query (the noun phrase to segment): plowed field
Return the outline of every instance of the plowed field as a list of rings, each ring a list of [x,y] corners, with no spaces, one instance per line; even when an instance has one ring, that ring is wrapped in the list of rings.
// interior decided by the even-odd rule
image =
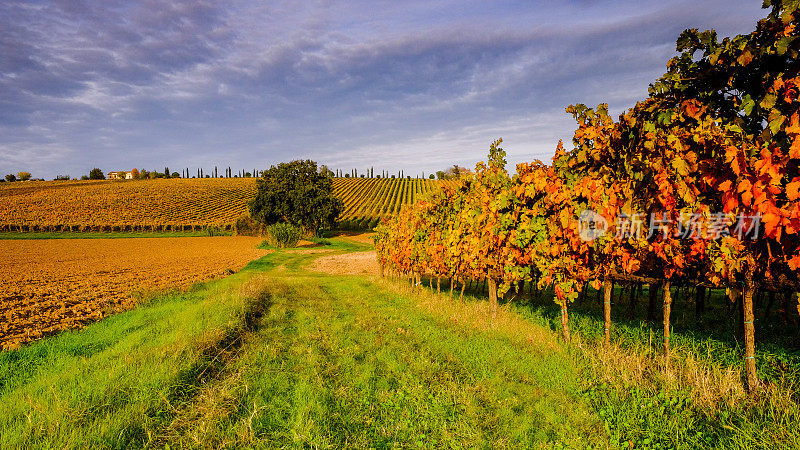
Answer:
[[[62,330],[76,328],[112,313],[128,309],[135,305],[136,299],[132,292],[188,286],[196,282],[223,276],[244,267],[247,263],[269,252],[255,248],[261,239],[250,237],[186,237],[170,238],[32,240],[0,240],[0,349],[15,348],[22,344]]]

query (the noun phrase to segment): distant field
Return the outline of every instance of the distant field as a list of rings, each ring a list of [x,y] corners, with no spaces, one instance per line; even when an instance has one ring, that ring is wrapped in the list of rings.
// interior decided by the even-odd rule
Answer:
[[[204,179],[165,179],[134,181],[77,181],[21,182],[0,184],[0,231],[117,231],[197,231],[211,226],[231,230],[238,217],[247,212],[247,204],[256,192],[256,178],[208,178]],[[343,228],[364,228],[372,226],[383,216],[397,212],[402,205],[412,203],[444,182],[432,180],[400,179],[336,178],[334,182],[334,193],[343,200],[345,208],[340,220]]]

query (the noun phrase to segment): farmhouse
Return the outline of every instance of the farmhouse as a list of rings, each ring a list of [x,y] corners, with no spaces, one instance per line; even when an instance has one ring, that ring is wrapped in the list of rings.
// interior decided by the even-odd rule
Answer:
[[[109,172],[107,177],[109,180],[116,179],[133,179],[133,175],[131,171],[111,171],[113,172]]]

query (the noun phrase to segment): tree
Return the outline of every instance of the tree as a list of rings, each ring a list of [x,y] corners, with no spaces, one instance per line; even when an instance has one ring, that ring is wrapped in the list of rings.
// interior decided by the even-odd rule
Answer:
[[[331,178],[335,176],[334,172],[329,169],[327,165],[324,165],[320,166],[320,174],[321,174],[327,177]]]
[[[93,168],[89,173],[88,179],[93,180],[101,180],[105,179],[105,176],[101,169],[97,168]]]
[[[11,174],[7,174],[5,177],[6,181],[11,182],[13,182],[17,180],[17,178],[15,175]]]
[[[434,174],[430,174],[429,177],[429,179],[433,180],[434,178],[435,180],[435,176]]]
[[[132,178],[135,179],[139,179],[140,177],[140,173],[138,169],[137,168],[133,168],[131,171]]]
[[[454,164],[451,168],[447,169],[446,174],[446,178],[451,179],[459,179],[462,175],[467,174],[472,172],[468,169]]]
[[[473,173],[470,169],[458,165],[454,165],[445,171],[440,170],[436,172],[436,178],[441,180],[454,179],[459,179]],[[433,174],[429,177],[433,180]],[[424,179],[424,173],[423,176]]]
[[[316,162],[309,160],[298,160],[270,167],[257,182],[257,193],[255,198],[249,203],[250,215],[258,221],[268,225],[273,223],[286,222],[301,226],[307,233],[334,226],[339,215],[343,208],[341,200],[333,196],[332,179],[319,173]]]
[[[26,181],[30,179],[31,178],[31,174],[28,172],[20,171],[22,172],[18,172],[17,177],[20,181]]]
[[[181,175],[177,172],[172,172],[171,177],[172,178],[181,178]]]

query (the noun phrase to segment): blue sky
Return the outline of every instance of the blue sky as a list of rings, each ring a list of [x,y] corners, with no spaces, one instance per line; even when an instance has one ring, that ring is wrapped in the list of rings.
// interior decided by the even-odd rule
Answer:
[[[250,169],[298,158],[310,158],[334,168],[404,170],[408,175],[459,165],[471,166],[485,158],[490,141],[502,136],[510,164],[537,159],[549,161],[559,138],[568,143],[576,125],[563,109],[570,104],[607,102],[616,114],[645,96],[648,84],[664,72],[679,33],[686,28],[716,29],[721,37],[750,32],[766,13],[758,0],[674,1],[531,1],[509,2],[463,1],[189,1],[67,0],[52,2],[0,2],[0,175],[25,171],[50,180],[58,174],[80,176],[96,166],[106,171],[136,167],[150,170],[227,167]]]

